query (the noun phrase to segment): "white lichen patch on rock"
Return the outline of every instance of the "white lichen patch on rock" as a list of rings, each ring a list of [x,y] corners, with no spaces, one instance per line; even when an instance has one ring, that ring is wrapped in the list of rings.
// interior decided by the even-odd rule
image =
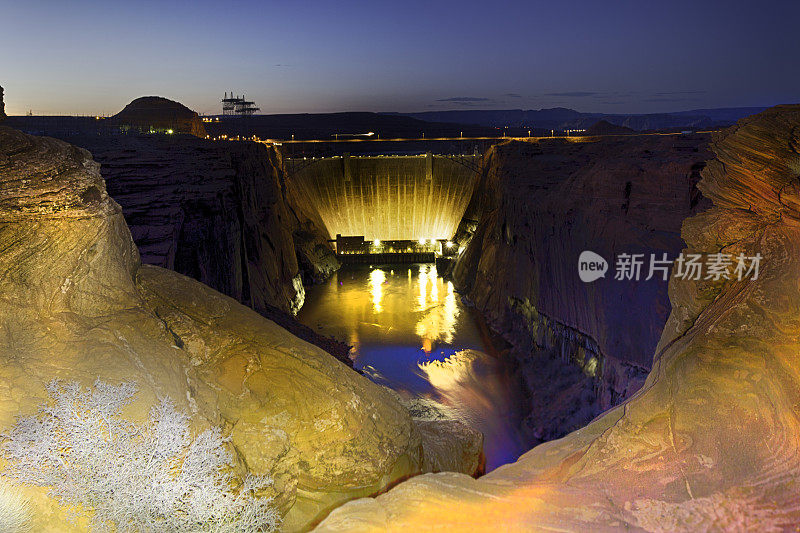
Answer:
[[[126,420],[120,413],[137,392],[134,382],[111,385],[98,380],[87,392],[77,382],[61,383],[54,380],[46,387],[53,401],[42,405],[37,414],[20,418],[2,437],[0,453],[6,460],[5,474],[19,483],[47,488],[50,495],[67,508],[82,508],[90,513],[90,526],[93,530],[138,531],[192,531],[268,533],[277,529],[280,519],[269,496],[260,496],[273,484],[269,476],[246,473],[241,481],[232,474],[233,456],[219,428],[211,428],[192,436],[187,415],[176,410],[170,398],[163,398],[151,409],[148,421],[141,425]],[[11,502],[7,515],[16,503]]]

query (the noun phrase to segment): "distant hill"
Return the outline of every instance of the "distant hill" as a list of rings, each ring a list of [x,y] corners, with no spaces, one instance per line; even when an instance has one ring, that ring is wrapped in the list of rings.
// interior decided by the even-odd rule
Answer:
[[[7,118],[7,125],[35,134],[60,135],[106,131],[123,124],[133,125],[140,129],[172,130],[204,136],[206,132],[213,137],[221,135],[249,137],[255,135],[263,139],[291,139],[293,135],[296,140],[342,138],[371,132],[383,139],[392,138],[479,137],[550,135],[550,130],[589,129],[602,120],[610,126],[603,126],[606,132],[611,125],[636,131],[700,129],[725,127],[742,118],[763,111],[761,107],[704,109],[655,114],[617,114],[585,113],[566,108],[555,108],[536,110],[471,110],[437,111],[405,114],[363,112],[257,115],[250,117],[218,117],[220,121],[204,122],[192,111],[179,103],[156,97],[145,97],[133,101],[116,116],[103,120],[92,117],[48,116],[16,116]]]
[[[486,126],[445,123],[420,120],[409,116],[363,112],[344,112],[340,113],[255,115],[250,117],[220,117],[222,121],[206,123],[206,129],[212,137],[224,134],[231,136],[241,135],[245,136],[256,135],[261,138],[290,139],[294,135],[295,140],[332,138],[338,135],[342,138],[372,132],[381,138],[459,137],[463,131],[464,136],[474,136],[497,135],[497,130]]]
[[[689,115],[701,115],[710,118],[715,121],[721,122],[734,123],[742,118],[762,112],[768,108],[762,107],[743,107],[739,108],[730,108],[700,109],[673,113],[671,114],[680,116]]]
[[[131,101],[122,111],[110,118],[111,122],[118,125],[130,127],[143,131],[160,130],[178,133],[186,133],[205,138],[206,132],[198,114],[182,104],[162,97],[154,96],[144,96]]]
[[[622,126],[612,124],[605,120],[600,120],[593,125],[586,129],[584,134],[589,136],[594,135],[622,135],[635,133],[635,130]]]
[[[696,129],[717,127],[729,125],[744,117],[763,111],[764,107],[723,108],[717,109],[701,109],[670,113],[642,114],[620,114],[586,113],[567,108],[559,108],[536,110],[470,110],[436,111],[402,114],[395,114],[429,121],[479,125],[500,128],[507,128],[546,130],[587,129],[600,120],[604,120],[611,124],[628,128],[638,131],[689,128]]]
[[[221,135],[249,137],[255,135],[263,139],[303,140],[312,139],[331,139],[338,135],[342,139],[372,132],[381,139],[406,138],[461,137],[466,137],[501,136],[497,129],[486,126],[431,122],[404,116],[364,112],[305,114],[256,115],[249,117],[228,116],[210,117],[212,122],[202,122],[194,112],[175,102],[154,100],[147,97],[134,101],[118,114],[108,119],[100,120],[93,117],[58,116],[16,116],[8,118],[8,125],[32,134],[58,136],[116,131],[121,126],[129,126],[136,130],[172,130],[176,133],[191,133],[195,135],[216,137]]]

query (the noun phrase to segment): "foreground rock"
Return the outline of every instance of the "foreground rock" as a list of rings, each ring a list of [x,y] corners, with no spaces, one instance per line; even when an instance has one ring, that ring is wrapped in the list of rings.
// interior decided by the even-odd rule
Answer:
[[[135,379],[141,391],[125,415],[140,422],[158,397],[170,396],[180,410],[192,414],[195,427],[221,426],[230,437],[242,470],[273,476],[275,495],[287,531],[305,529],[346,500],[375,493],[396,481],[419,472],[423,463],[421,441],[407,410],[385,389],[360,376],[319,349],[297,338],[238,302],[180,274],[154,266],[143,266],[119,207],[107,194],[97,166],[86,151],[53,139],[32,137],[0,126],[0,432],[7,430],[19,415],[31,414],[47,397],[43,386],[52,379],[74,380],[88,387],[97,377],[110,384]],[[67,514],[39,489],[24,490],[34,509],[33,531],[81,530],[85,522],[69,525]]]
[[[686,221],[681,232],[690,252],[763,255],[758,279],[707,281],[670,281],[670,296],[673,309],[655,352],[654,365],[645,385],[636,395],[582,429],[528,452],[517,462],[498,469],[478,480],[454,474],[425,475],[405,482],[378,498],[354,501],[333,512],[318,531],[530,530],[757,531],[787,531],[800,524],[800,453],[797,436],[800,432],[797,399],[800,395],[800,313],[800,186],[800,106],[779,106],[747,119],[714,137],[712,148],[716,157],[704,171],[700,187],[715,207]]]
[[[599,138],[589,142],[544,141],[537,143],[512,142],[493,147],[484,157],[484,172],[461,227],[464,234],[469,220],[480,220],[467,247],[452,271],[456,287],[488,317],[492,326],[515,347],[511,353],[530,399],[526,430],[533,443],[557,438],[584,425],[601,412],[622,401],[640,388],[651,365],[653,352],[670,310],[666,282],[659,271],[648,281],[650,256],[675,258],[684,246],[679,234],[682,221],[707,206],[695,185],[710,154],[706,147],[710,136],[671,136]],[[607,259],[609,269],[604,278],[585,284],[578,275],[579,256],[587,249]],[[639,280],[615,280],[615,257],[621,254],[644,254]]]
[[[418,398],[402,402],[409,410],[416,428],[422,439],[424,451],[424,460],[423,471],[428,472],[459,472],[475,477],[485,474],[486,460],[484,453],[484,437],[481,432],[469,427],[450,413],[447,407],[432,400]]]

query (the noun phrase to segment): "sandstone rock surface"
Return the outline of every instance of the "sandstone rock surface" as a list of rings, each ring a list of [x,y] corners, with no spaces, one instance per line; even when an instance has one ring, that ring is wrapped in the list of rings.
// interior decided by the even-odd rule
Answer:
[[[97,377],[110,384],[135,379],[141,391],[125,415],[141,421],[159,396],[170,396],[181,410],[191,414],[196,427],[221,426],[236,450],[241,469],[273,476],[276,502],[288,531],[307,529],[332,508],[353,497],[371,494],[398,480],[419,472],[423,461],[420,439],[408,412],[389,391],[360,376],[318,348],[300,340],[240,303],[180,274],[142,263],[119,206],[108,196],[98,166],[86,151],[54,139],[33,137],[0,126],[0,433],[11,426],[19,415],[31,414],[47,397],[43,386],[52,379],[74,380],[88,387]],[[69,524],[65,513],[38,489],[24,490],[35,510],[35,531],[83,530],[83,523]]]
[[[453,269],[454,283],[488,318],[494,328],[515,346],[511,353],[530,396],[530,414],[526,420],[528,434],[535,443],[556,438],[587,423],[592,418],[630,395],[641,386],[652,362],[652,354],[669,313],[666,281],[658,273],[648,282],[649,256],[675,258],[684,246],[679,234],[682,220],[706,206],[696,185],[709,154],[707,136],[600,137],[585,142],[570,142],[554,139],[537,143],[513,142],[494,146],[484,157],[484,172],[465,218],[480,221],[470,242]],[[606,277],[584,284],[578,274],[578,259],[585,249],[599,254],[609,262]],[[640,280],[615,280],[615,257],[624,253],[645,255]]]
[[[145,96],[133,100],[121,111],[110,119],[112,123],[145,132],[152,130],[161,131],[172,130],[173,133],[184,133],[202,137],[206,136],[205,128],[197,113],[180,103],[166,98],[155,96]]]
[[[681,233],[691,252],[763,255],[759,277],[716,281],[671,280],[669,289],[672,311],[654,353],[654,365],[643,388],[622,404],[565,438],[538,446],[517,460],[477,480],[457,474],[424,475],[403,483],[375,499],[356,500],[336,510],[319,526],[318,531],[428,531],[433,530],[528,531],[549,530],[634,531],[788,531],[800,524],[800,416],[796,407],[800,392],[800,289],[797,282],[800,270],[800,105],[774,107],[714,136],[712,147],[715,158],[706,166],[699,186],[715,207],[685,221]]]
[[[414,423],[422,439],[424,454],[423,471],[428,472],[456,472],[475,476],[482,475],[485,471],[485,458],[483,454],[483,447],[484,437],[480,432],[457,420],[420,420],[415,419]]]
[[[419,398],[402,402],[409,410],[416,428],[423,442],[424,458],[423,471],[428,472],[456,472],[476,476],[485,474],[484,437],[481,432],[470,427],[448,412],[448,408],[432,400]]]

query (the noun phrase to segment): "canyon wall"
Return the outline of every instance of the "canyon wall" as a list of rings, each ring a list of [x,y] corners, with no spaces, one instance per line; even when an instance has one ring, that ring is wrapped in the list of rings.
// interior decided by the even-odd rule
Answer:
[[[276,149],[262,144],[239,142],[216,142],[184,136],[135,135],[87,136],[63,137],[90,151],[99,163],[110,194],[121,206],[144,263],[171,269],[194,278],[260,312],[273,307],[293,314],[302,304],[304,296],[303,284],[324,279],[339,266],[331,248],[302,203],[287,185],[283,176],[281,156]]]
[[[484,169],[458,234],[461,241],[472,238],[451,272],[460,292],[489,318],[490,325],[514,345],[510,353],[530,399],[525,429],[534,443],[556,438],[582,425],[639,389],[651,367],[653,352],[670,310],[666,281],[658,274],[648,281],[650,254],[673,260],[684,246],[679,234],[682,220],[707,206],[695,185],[710,154],[706,148],[709,136],[598,137],[581,143],[547,139],[539,142],[510,142],[493,147],[484,155]],[[578,276],[578,257],[587,249],[607,259],[610,268],[605,277],[586,284]],[[615,280],[615,256],[625,253],[645,255],[640,280]]]
[[[241,142],[215,142],[186,135],[108,135],[61,135],[62,139],[89,150],[99,164],[110,195],[119,203],[144,263],[170,269],[191,277],[233,298],[279,324],[301,338],[321,347],[347,364],[351,364],[348,346],[331,338],[324,337],[292,318],[304,301],[304,285],[325,280],[339,265],[314,212],[284,178],[281,155],[275,148],[260,144]]]
[[[476,177],[472,168],[474,156],[456,156],[452,158],[428,154],[419,156],[335,157],[316,160],[299,160],[293,162],[297,169],[291,179],[310,201],[330,235],[363,236],[368,240],[449,239],[453,236],[469,200]]]
[[[789,531],[800,522],[800,442],[800,415],[796,407],[800,392],[800,288],[797,283],[800,271],[800,105],[779,106],[744,120],[713,137],[714,159],[705,167],[699,187],[715,206],[685,221],[681,233],[691,253],[762,256],[759,274],[715,280],[670,279],[669,294],[672,310],[652,356],[653,366],[644,386],[624,403],[562,439],[538,446],[514,463],[497,469],[478,480],[455,474],[424,475],[405,482],[377,498],[356,500],[336,510],[320,526],[317,531],[430,531],[434,530],[519,531],[535,530],[688,532],[703,531]],[[635,300],[629,306],[642,313],[651,311]],[[573,264],[564,275],[572,276]]]

